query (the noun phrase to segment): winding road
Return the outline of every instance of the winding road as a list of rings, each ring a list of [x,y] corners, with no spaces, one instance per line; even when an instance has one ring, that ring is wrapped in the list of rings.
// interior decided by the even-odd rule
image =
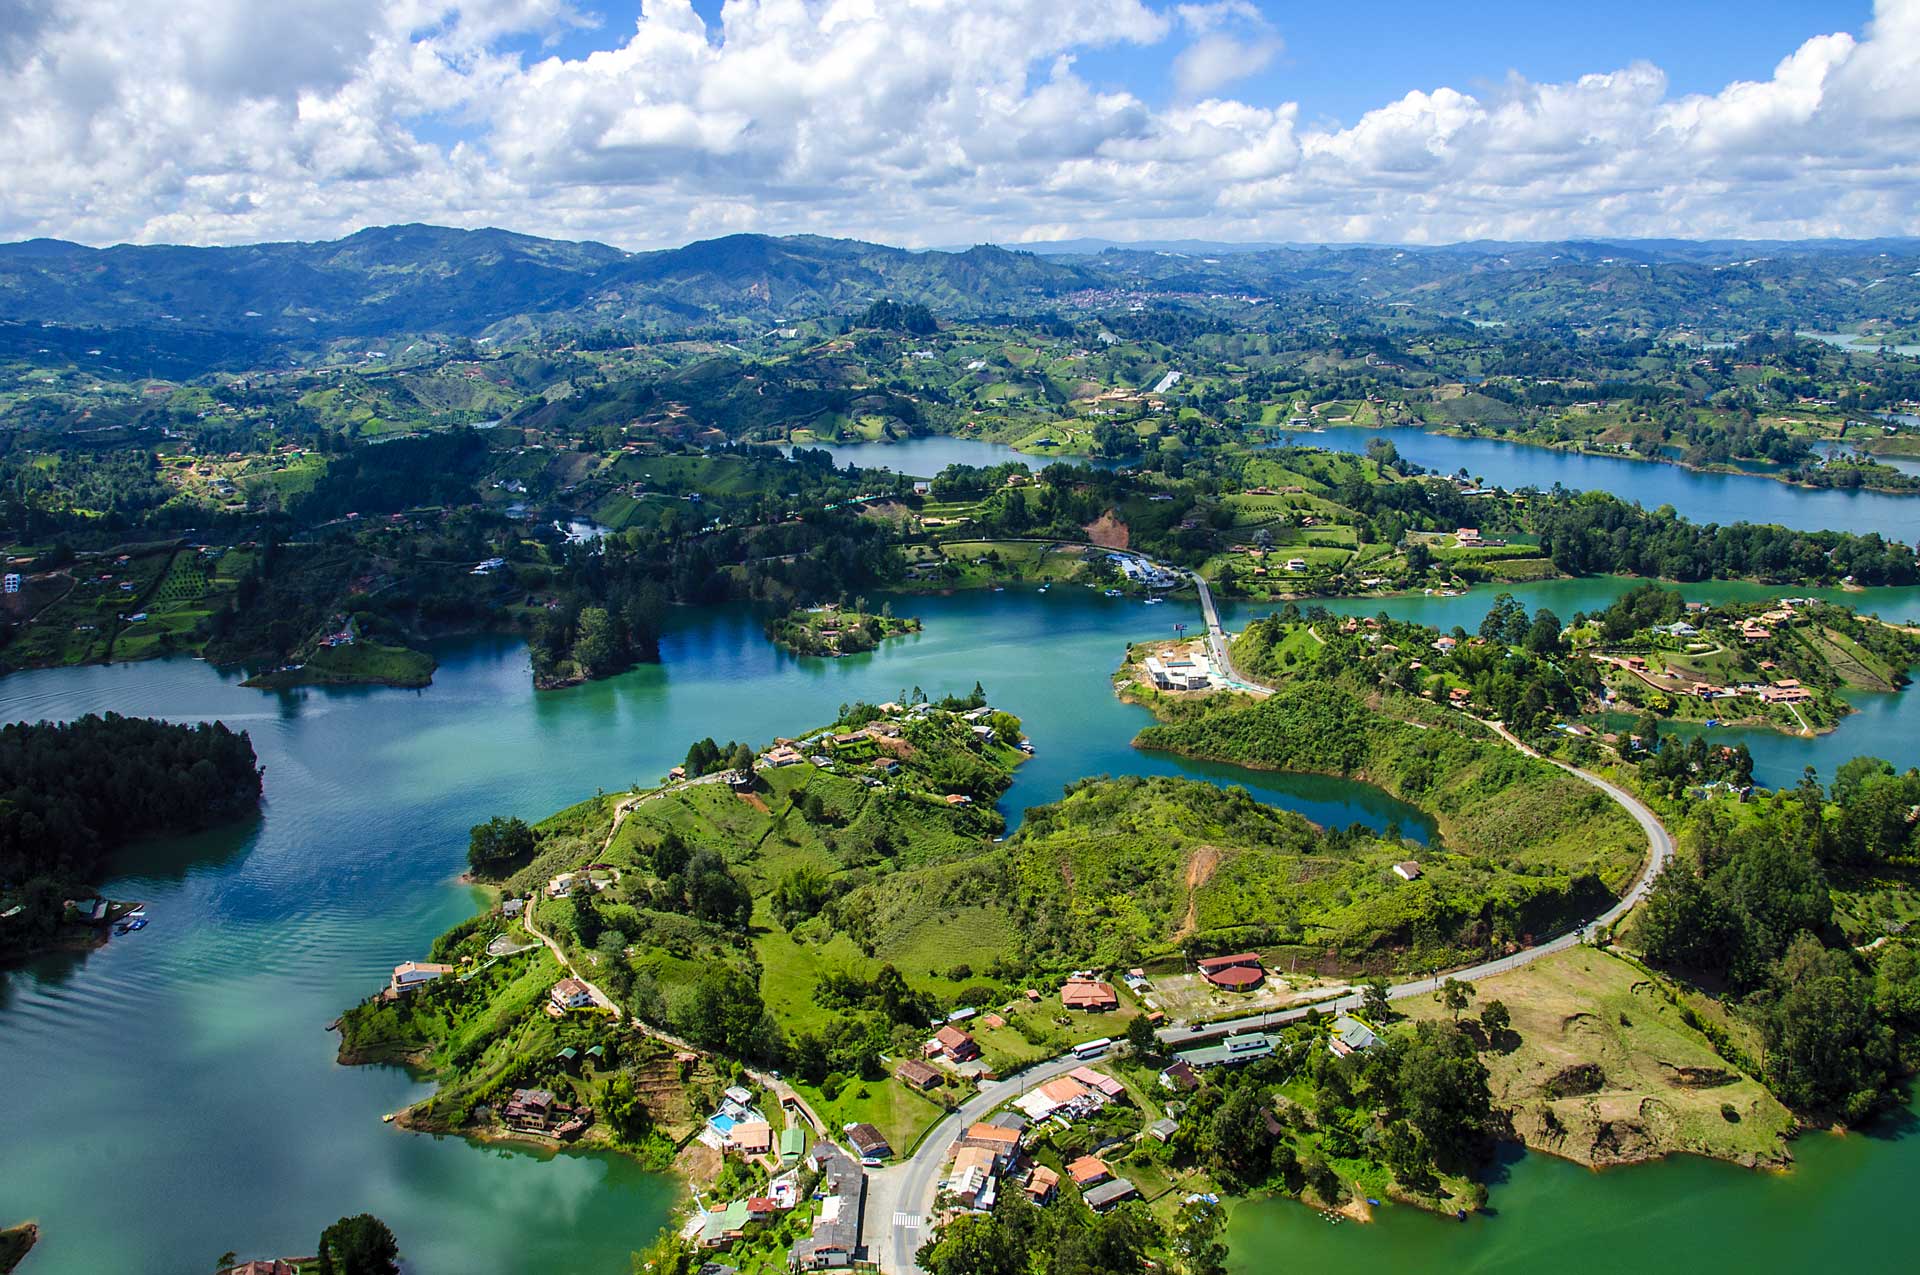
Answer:
[[[1083,1064],[1070,1054],[1041,1063],[1014,1077],[992,1082],[932,1128],[906,1161],[870,1175],[866,1232],[869,1256],[894,1275],[921,1275],[914,1254],[931,1234],[928,1224],[948,1150],[961,1131],[1027,1089]],[[1601,791],[1625,809],[1647,836],[1650,853],[1633,883],[1612,906],[1589,922],[1555,938],[1504,957],[1438,975],[1396,984],[1387,989],[1389,1000],[1435,993],[1449,979],[1474,981],[1501,975],[1580,944],[1594,929],[1614,924],[1645,898],[1675,852],[1675,839],[1653,811],[1628,791],[1596,775],[1539,753],[1522,742],[1499,722],[1476,720],[1526,755],[1550,762]],[[1362,1007],[1363,994],[1355,990],[1334,998],[1196,1027],[1163,1029],[1158,1036],[1167,1047],[1178,1049],[1227,1036],[1287,1025],[1315,1012],[1350,1011]],[[1189,572],[1198,592],[1213,661],[1231,689],[1257,695],[1271,694],[1273,688],[1245,679],[1232,665],[1227,637],[1207,581]]]

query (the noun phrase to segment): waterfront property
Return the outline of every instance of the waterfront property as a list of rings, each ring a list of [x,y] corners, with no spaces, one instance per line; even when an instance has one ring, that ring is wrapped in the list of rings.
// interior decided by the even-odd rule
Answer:
[[[453,972],[455,967],[447,964],[407,961],[395,966],[392,972],[388,991],[393,996],[403,995]]]

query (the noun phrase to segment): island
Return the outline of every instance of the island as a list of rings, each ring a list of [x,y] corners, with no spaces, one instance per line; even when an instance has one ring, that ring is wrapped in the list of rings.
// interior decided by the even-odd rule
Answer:
[[[868,613],[861,598],[851,609],[830,604],[793,610],[767,623],[768,636],[776,645],[794,654],[833,657],[863,653],[872,650],[885,640],[920,632],[923,624],[916,618],[894,616],[890,602],[883,603],[878,613]]]
[[[98,898],[92,884],[109,854],[143,837],[196,830],[239,818],[256,808],[262,791],[262,773],[248,735],[217,722],[188,725],[112,715],[90,715],[68,723],[14,723],[0,727],[0,959],[11,960],[54,948],[87,948],[105,942],[109,928],[128,919],[138,905]]]

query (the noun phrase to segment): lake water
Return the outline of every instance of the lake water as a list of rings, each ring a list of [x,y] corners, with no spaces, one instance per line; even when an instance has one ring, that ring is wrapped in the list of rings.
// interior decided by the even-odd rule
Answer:
[[[1853,353],[1873,354],[1883,351],[1906,356],[1920,356],[1920,344],[1900,344],[1884,345],[1872,338],[1866,338],[1854,333],[1844,333],[1796,332],[1796,337],[1819,341]]]
[[[1053,458],[1030,455],[1003,444],[944,436],[928,436],[887,443],[819,443],[802,445],[831,453],[837,466],[855,465],[862,468],[885,469],[915,477],[932,478],[952,463],[984,468],[1009,463],[1024,463],[1035,472],[1058,459],[1073,464],[1116,469],[1128,461],[1082,457]]]
[[[1430,433],[1418,427],[1334,427],[1293,437],[1300,445],[1354,453],[1364,452],[1368,440],[1378,436],[1391,440],[1404,458],[1447,476],[1463,470],[1470,476],[1507,489],[1530,487],[1547,490],[1557,483],[1574,490],[1606,490],[1651,510],[1667,504],[1695,523],[1771,523],[1795,529],[1873,532],[1908,544],[1920,537],[1920,497],[1861,491],[1821,490],[1795,487],[1756,475],[1695,472],[1673,464],[1622,457],[1597,456],[1484,437],[1468,439]]]
[[[457,885],[469,825],[497,812],[536,818],[595,791],[653,781],[700,735],[757,741],[830,718],[840,703],[986,686],[994,701],[1021,715],[1038,749],[1003,804],[1011,816],[1093,772],[1183,774],[1246,787],[1321,822],[1425,832],[1417,813],[1365,785],[1193,764],[1129,747],[1147,714],[1113,700],[1108,681],[1125,643],[1198,622],[1188,603],[1153,607],[1063,587],[896,600],[928,629],[850,660],[799,660],[773,649],[745,610],[680,610],[663,639],[663,666],[536,697],[522,644],[489,638],[446,645],[430,689],[257,691],[196,660],[36,672],[0,680],[0,720],[28,720],[108,710],[189,720],[217,717],[251,732],[267,771],[265,809],[245,827],[127,852],[106,885],[109,895],[147,900],[153,925],[92,955],[47,957],[0,980],[0,1064],[11,1098],[0,1128],[0,1221],[36,1218],[47,1231],[27,1270],[48,1275],[133,1263],[140,1270],[200,1272],[225,1248],[252,1254],[307,1252],[328,1220],[367,1209],[387,1219],[421,1272],[619,1272],[668,1215],[675,1185],[610,1156],[537,1154],[401,1133],[378,1119],[428,1091],[400,1069],[336,1067],[326,1023],[474,908],[477,892]],[[1377,1228],[1331,1227],[1291,1203],[1235,1209],[1236,1264],[1260,1272],[1308,1255],[1384,1261],[1391,1269],[1504,1269],[1544,1259],[1583,1270],[1628,1252],[1666,1270],[1713,1238],[1754,1270],[1799,1271],[1812,1264],[1814,1235],[1842,1237],[1875,1268],[1920,1236],[1920,1221],[1888,1193],[1920,1174],[1914,1141],[1858,1139],[1803,1148],[1804,1168],[1784,1179],[1689,1163],[1594,1177],[1542,1157],[1523,1158],[1493,1195],[1502,1216],[1459,1227],[1393,1210]],[[1764,777],[1789,783],[1809,759],[1825,769],[1857,751],[1920,762],[1920,696],[1883,696],[1825,740],[1759,740]],[[1496,590],[1459,597],[1347,601],[1333,608],[1475,627]],[[1588,579],[1513,588],[1529,607],[1596,611],[1628,582]],[[1887,615],[1920,615],[1920,592],[1884,590],[1846,596]],[[1792,1243],[1758,1249],[1766,1222],[1794,1215]],[[1700,585],[1689,597],[1755,596],[1752,585]]]

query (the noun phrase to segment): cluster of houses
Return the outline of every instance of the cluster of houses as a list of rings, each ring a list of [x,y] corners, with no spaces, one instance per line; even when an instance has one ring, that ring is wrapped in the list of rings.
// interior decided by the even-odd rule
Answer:
[[[1117,553],[1107,555],[1126,579],[1152,589],[1169,589],[1177,587],[1182,581],[1179,575],[1156,564],[1133,555]]]
[[[969,1127],[952,1146],[952,1167],[943,1187],[954,1208],[961,1211],[991,1210],[1005,1183],[1019,1186],[1033,1203],[1044,1206],[1053,1200],[1060,1184],[1060,1172],[1032,1160],[1024,1150],[1025,1134],[1032,1124],[1049,1121],[1065,1124],[1094,1115],[1106,1104],[1124,1097],[1125,1089],[1118,1081],[1083,1066],[1042,1083],[1013,1104],[1017,1110],[1002,1112]],[[1100,1212],[1139,1194],[1131,1181],[1115,1176],[1107,1164],[1095,1155],[1084,1155],[1068,1163],[1064,1169],[1090,1208]]]

